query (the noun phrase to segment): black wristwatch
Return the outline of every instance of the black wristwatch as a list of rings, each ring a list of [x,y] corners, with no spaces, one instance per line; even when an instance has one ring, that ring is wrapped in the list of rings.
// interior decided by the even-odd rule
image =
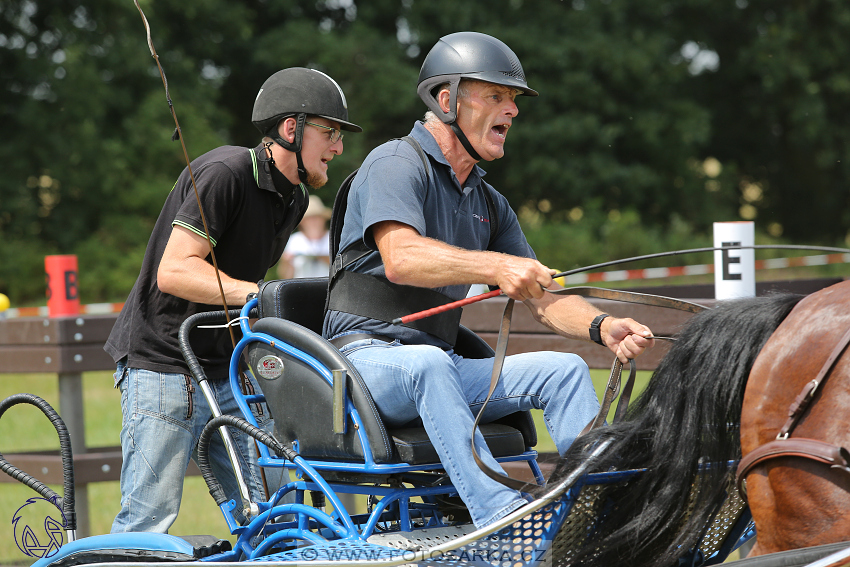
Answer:
[[[604,313],[595,317],[592,322],[589,328],[590,339],[600,345],[605,346],[604,342],[602,341],[601,334],[601,324],[604,319],[610,315]]]

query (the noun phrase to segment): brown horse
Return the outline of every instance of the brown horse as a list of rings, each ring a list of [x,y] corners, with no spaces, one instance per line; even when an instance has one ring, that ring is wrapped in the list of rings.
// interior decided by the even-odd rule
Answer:
[[[632,567],[674,566],[694,546],[734,486],[735,474],[742,446],[745,454],[776,437],[803,385],[816,377],[850,325],[850,282],[843,282],[807,297],[785,294],[720,302],[715,308],[694,315],[681,332],[642,393],[630,407],[624,421],[594,430],[578,440],[553,473],[552,479],[562,478],[603,441],[611,441],[610,449],[594,466],[594,471],[636,468],[646,471],[624,486],[612,485],[608,490],[606,512],[596,519],[583,552],[576,557],[573,565],[614,565],[627,563]],[[748,497],[756,523],[758,545],[753,553],[760,554],[850,539],[850,474],[821,463],[797,457],[784,457],[757,465],[747,476]],[[850,406],[850,353],[844,353],[836,363],[790,438],[808,437],[840,446],[850,446],[850,422],[843,411]]]
[[[803,299],[780,325],[767,342],[755,362],[746,387],[741,417],[741,446],[744,457],[759,446],[774,440],[788,418],[788,409],[805,386],[816,377],[850,325],[850,282],[844,282],[822,290]],[[748,499],[757,528],[757,542],[750,556],[848,540],[850,535],[850,474],[846,471],[812,459],[795,456],[787,456],[768,460],[756,466],[747,476],[746,483]],[[811,403],[790,435],[789,440],[808,438],[850,448],[850,418],[846,412],[850,406],[850,352],[844,352],[825,376],[815,393]]]

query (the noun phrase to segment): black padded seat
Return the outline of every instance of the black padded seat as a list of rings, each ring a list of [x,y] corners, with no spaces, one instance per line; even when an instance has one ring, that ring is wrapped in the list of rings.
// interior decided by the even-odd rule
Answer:
[[[424,428],[403,428],[390,431],[395,448],[401,462],[412,464],[425,464],[438,462],[439,458],[426,433]],[[512,427],[496,423],[490,423],[479,426],[486,443],[494,457],[506,457],[523,453],[526,449],[523,437],[520,431]]]
[[[321,337],[328,278],[306,278],[265,282],[260,287],[258,313],[260,318],[252,329],[281,339],[313,357],[328,369],[346,369],[349,398],[360,415],[371,450],[371,455],[376,463],[432,464],[440,461],[419,419],[398,429],[387,430],[359,373],[335,347]],[[284,372],[272,379],[267,379],[255,371],[275,423],[275,437],[291,447],[297,439],[297,450],[303,457],[320,460],[363,460],[366,456],[350,420],[345,434],[334,434],[332,424],[332,386],[308,364],[279,349],[258,342],[247,346],[245,354],[250,369],[257,369],[265,357],[274,356],[281,360]],[[518,455],[537,444],[536,431],[530,412],[518,412],[479,427],[489,448],[496,457]],[[470,358],[494,356],[490,346],[471,331],[461,326],[456,352]]]

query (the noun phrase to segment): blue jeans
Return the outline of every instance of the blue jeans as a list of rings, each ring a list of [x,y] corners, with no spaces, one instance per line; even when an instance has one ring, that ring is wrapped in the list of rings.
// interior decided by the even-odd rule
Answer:
[[[193,378],[182,374],[162,373],[126,367],[119,361],[115,378],[116,385],[121,391],[122,422],[121,439],[123,461],[121,473],[121,508],[112,525],[111,533],[128,532],[155,532],[166,533],[177,517],[182,496],[184,477],[190,458],[196,458],[197,442],[205,425],[212,415],[207,402]],[[253,439],[233,428],[229,428],[239,455],[241,470],[254,501],[265,501]],[[211,438],[209,449],[210,463],[227,496],[241,503],[237,482],[221,437],[217,432]],[[209,381],[222,413],[242,416],[232,395],[228,381]],[[256,415],[259,426],[270,431],[272,425],[267,408],[262,404],[262,415]],[[259,392],[256,382],[251,378],[255,388]]]
[[[397,427],[420,417],[446,471],[469,510],[474,524],[480,528],[497,520],[526,503],[521,494],[491,479],[480,470],[473,460],[470,443],[474,420],[489,390],[493,359],[466,359],[452,352],[425,345],[402,345],[398,342],[388,343],[375,339],[363,339],[344,346],[341,350],[352,362],[366,383],[384,422],[391,427]],[[560,453],[564,454],[580,431],[598,413],[599,403],[585,361],[573,354],[549,352],[533,352],[506,357],[501,378],[481,422],[488,422],[517,411],[542,408],[546,425]],[[480,432],[475,433],[476,449],[484,462],[497,471],[502,470],[488,450]]]

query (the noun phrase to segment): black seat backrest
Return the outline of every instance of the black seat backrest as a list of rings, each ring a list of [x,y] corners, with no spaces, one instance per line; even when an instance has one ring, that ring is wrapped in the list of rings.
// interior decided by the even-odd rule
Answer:
[[[279,317],[298,324],[316,333],[321,335],[324,317],[324,305],[327,292],[327,277],[323,278],[304,278],[263,282],[258,293],[258,314],[261,319],[267,317]]]
[[[275,423],[274,429],[275,437],[284,444],[291,446],[294,440],[298,441],[297,451],[306,458],[341,460],[364,460],[366,453],[358,437],[358,431],[349,420],[345,434],[333,434],[333,387],[312,366],[279,348],[260,342],[250,343],[245,350],[246,361],[251,369],[258,369],[255,373]],[[310,355],[329,370],[343,369],[347,371],[347,388],[348,394],[361,419],[371,450],[371,456],[377,463],[394,461],[393,444],[379,416],[370,394],[358,372],[339,351],[315,332],[294,322],[275,317],[265,317],[254,323],[253,332],[269,334]],[[282,366],[281,373],[265,373],[260,370],[268,360],[273,360],[277,366]]]

